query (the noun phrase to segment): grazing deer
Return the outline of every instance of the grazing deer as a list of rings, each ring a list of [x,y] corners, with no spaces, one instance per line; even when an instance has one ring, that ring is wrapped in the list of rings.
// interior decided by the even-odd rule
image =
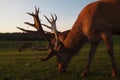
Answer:
[[[120,14],[119,16],[120,10],[120,1],[118,0],[100,0],[102,1],[97,1],[92,3],[85,7],[79,15],[71,30],[66,37],[65,40],[61,41],[55,27],[56,27],[56,17],[51,19],[49,20],[46,16],[46,18],[50,24],[51,23],[52,26],[51,26],[54,32],[56,40],[55,46],[53,47],[54,51],[54,54],[51,55],[55,55],[57,57],[58,65],[58,69],[61,73],[62,72],[66,71],[68,64],[72,57],[81,49],[84,44],[88,42],[92,44],[91,45],[89,53],[89,58],[85,69],[81,74],[81,76],[87,76],[90,70],[90,66],[92,62],[92,59],[96,51],[98,45],[101,40],[103,40],[106,45],[107,51],[111,59],[113,71],[112,72],[112,77],[118,76],[117,75],[117,73],[118,71],[114,55],[113,44],[112,35],[116,34],[120,35]]]
[[[101,0],[92,3],[88,5],[82,10],[72,28],[69,33],[65,36],[64,40],[61,40],[58,33],[56,29],[56,22],[57,18],[55,15],[55,19],[52,15],[52,19],[47,19],[49,18],[45,17],[51,25],[53,31],[55,35],[55,41],[56,41],[52,47],[51,48],[53,52],[54,53],[49,53],[50,57],[49,60],[54,54],[57,58],[58,64],[58,70],[61,72],[65,72],[68,65],[71,59],[82,47],[85,43],[91,43],[91,45],[89,53],[89,58],[85,69],[81,74],[81,76],[87,76],[90,70],[90,66],[92,62],[92,59],[96,51],[98,45],[101,40],[103,40],[106,45],[107,51],[111,59],[113,71],[112,72],[112,77],[118,76],[117,75],[117,73],[118,71],[114,55],[113,44],[112,35],[116,34],[120,35],[120,14],[119,16],[120,10],[120,1],[118,0]]]

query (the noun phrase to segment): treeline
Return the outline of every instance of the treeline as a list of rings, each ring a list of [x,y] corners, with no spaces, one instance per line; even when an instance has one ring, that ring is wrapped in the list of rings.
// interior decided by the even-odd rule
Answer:
[[[31,41],[40,40],[44,40],[44,38],[39,35],[32,34],[28,33],[0,33],[0,41]]]

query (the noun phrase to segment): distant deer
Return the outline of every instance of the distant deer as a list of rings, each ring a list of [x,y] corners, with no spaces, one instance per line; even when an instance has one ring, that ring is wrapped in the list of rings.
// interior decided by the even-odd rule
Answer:
[[[101,40],[103,40],[106,45],[107,51],[111,59],[113,71],[112,72],[112,77],[113,77],[117,76],[118,70],[115,59],[114,55],[113,44],[112,36],[116,34],[119,35],[120,35],[120,14],[119,16],[120,10],[120,1],[118,0],[101,0],[92,3],[88,5],[82,10],[72,28],[65,38],[62,41],[59,37],[59,35],[56,29],[56,22],[57,18],[55,14],[55,19],[52,15],[52,19],[48,19],[46,16],[46,18],[51,25],[53,31],[55,35],[56,41],[54,46],[52,46],[53,53],[49,53],[52,55],[50,57],[54,55],[57,57],[58,65],[58,70],[61,72],[65,72],[68,65],[68,64],[73,56],[82,48],[84,44],[88,42],[92,44],[91,45],[89,53],[89,58],[85,69],[81,74],[81,76],[87,76],[90,70],[90,66],[92,62],[93,57],[96,51],[98,45]]]

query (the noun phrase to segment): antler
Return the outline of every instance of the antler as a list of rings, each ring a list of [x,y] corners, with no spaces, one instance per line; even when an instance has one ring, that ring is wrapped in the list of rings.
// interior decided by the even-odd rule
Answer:
[[[46,34],[45,33],[41,25],[40,19],[39,18],[39,14],[38,16],[39,12],[39,7],[38,10],[35,6],[35,14],[34,12],[30,13],[26,13],[28,14],[34,18],[34,24],[27,22],[24,23],[27,24],[37,29],[37,31],[36,32],[45,37],[47,40],[50,46],[51,41],[50,37]],[[49,59],[53,56],[53,52],[51,51],[50,51],[46,58],[42,59],[44,58],[39,58],[40,60],[45,61]],[[26,30],[22,28],[16,27],[19,29],[23,31],[31,33],[31,32],[34,33],[34,31],[28,30]],[[52,15],[52,20],[54,20],[50,23],[53,24],[53,26],[56,21],[57,19],[57,16],[55,20]],[[53,22],[54,23],[52,23],[52,22]],[[55,25],[56,27],[56,24]],[[38,50],[38,49],[37,48],[37,50]],[[40,50],[40,49],[39,48],[39,50]]]
[[[23,29],[24,28],[16,27],[19,29],[25,32],[33,34],[38,34],[38,32],[36,31]]]
[[[35,6],[35,13],[33,12],[31,13],[27,12],[27,14],[28,14],[34,18],[34,24],[28,22],[24,22],[24,23],[33,27],[37,29],[37,31],[36,32],[40,34],[40,35],[45,37],[49,43],[50,41],[50,40],[48,36],[47,37],[42,27],[39,17],[39,7],[38,10]],[[19,29],[26,32],[30,32],[28,33],[33,32],[34,34],[34,31],[28,30],[26,30],[22,28],[16,27]]]
[[[41,58],[37,55],[36,54],[36,58],[40,59],[42,61],[46,61],[53,57],[54,54],[52,53],[50,53],[46,56],[48,57],[42,58]]]
[[[38,30],[42,28],[41,25],[41,23],[39,19],[39,14],[38,16],[39,12],[39,7],[38,10],[35,6],[35,13],[32,12],[32,13],[27,12],[27,14],[31,15],[32,17],[33,15],[34,20],[34,24],[28,23],[30,22],[25,22],[25,24],[27,24],[31,26],[32,26]]]
[[[51,17],[53,18],[48,19],[44,14],[44,16],[51,25],[51,27],[48,26],[44,24],[41,24],[52,30],[53,31],[57,31],[56,24],[57,17],[55,13],[54,15],[55,17],[55,19],[51,13]]]
[[[53,48],[56,48],[58,44],[59,40],[58,33],[57,29],[56,24],[57,17],[55,13],[54,15],[55,17],[55,19],[51,13],[51,17],[53,18],[48,19],[48,16],[47,18],[44,14],[44,16],[51,25],[51,27],[48,26],[44,24],[42,24],[52,30],[55,36],[56,40],[55,47]]]

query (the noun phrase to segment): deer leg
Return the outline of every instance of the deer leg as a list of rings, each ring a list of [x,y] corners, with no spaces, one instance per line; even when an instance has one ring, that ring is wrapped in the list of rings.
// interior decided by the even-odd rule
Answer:
[[[102,34],[102,38],[105,44],[106,44],[107,50],[108,53],[111,59],[113,71],[112,72],[112,77],[113,77],[117,76],[117,72],[118,70],[115,59],[114,54],[113,47],[112,34],[104,33],[106,34]]]
[[[97,47],[99,43],[100,42],[95,42],[91,43],[91,46],[89,54],[89,58],[85,69],[81,74],[82,77],[87,76],[90,70],[90,68],[94,54],[95,54]]]

